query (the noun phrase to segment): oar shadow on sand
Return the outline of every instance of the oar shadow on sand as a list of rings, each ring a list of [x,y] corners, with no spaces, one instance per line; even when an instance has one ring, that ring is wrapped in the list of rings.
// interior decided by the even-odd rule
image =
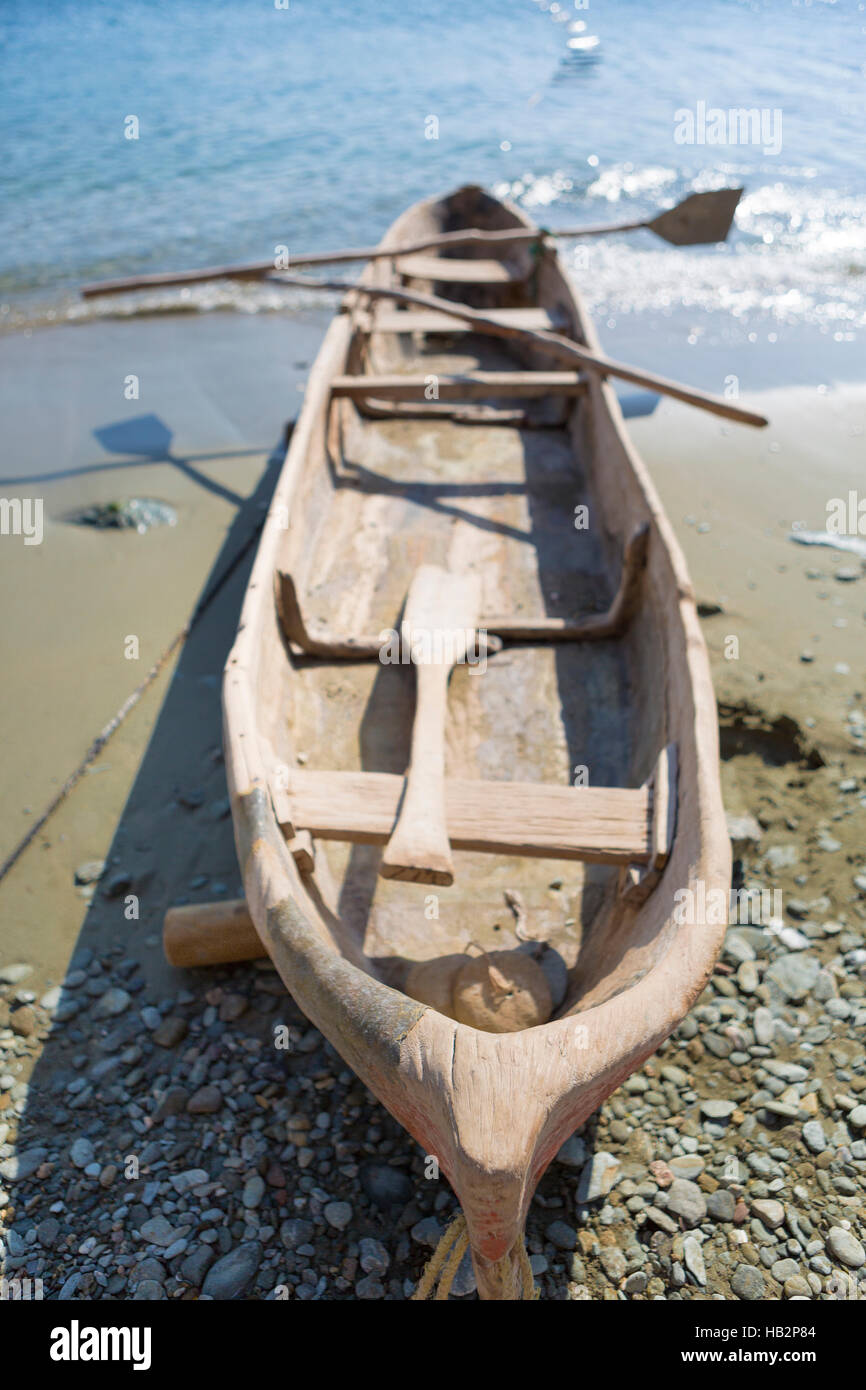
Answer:
[[[0,478],[0,486],[55,482],[96,473],[104,473],[165,463],[171,464],[195,484],[239,507],[244,500],[241,496],[209,476],[194,465],[218,460],[222,457],[234,458],[249,457],[263,452],[262,448],[248,448],[190,454],[174,454],[171,449],[173,433],[157,414],[147,413],[130,419],[107,424],[92,431],[94,437],[106,453],[121,456],[106,462],[100,462],[40,473]]]

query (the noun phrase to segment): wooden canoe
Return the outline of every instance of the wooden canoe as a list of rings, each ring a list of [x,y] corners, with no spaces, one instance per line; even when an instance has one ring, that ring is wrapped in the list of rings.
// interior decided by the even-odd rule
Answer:
[[[725,925],[680,920],[678,889],[729,892],[731,862],[720,792],[716,713],[707,657],[685,561],[645,468],[629,440],[613,390],[599,375],[556,372],[534,345],[481,336],[443,318],[353,293],[335,316],[316,360],[265,525],[224,681],[224,743],[238,853],[250,915],[296,1003],[447,1176],[465,1214],[481,1298],[517,1298],[524,1220],[539,1178],[565,1140],[677,1026],[707,982]],[[450,887],[381,876],[380,867],[404,797],[415,704],[412,664],[369,659],[377,640],[396,628],[414,575],[430,563],[480,584],[481,623],[505,644],[483,664],[456,664],[447,697],[444,810],[454,874]],[[498,313],[514,325],[550,326],[597,351],[592,325],[554,250],[539,245],[370,263],[363,284],[408,286]],[[544,944],[545,970],[561,980],[551,1021],[515,1032],[490,1032],[461,1023],[405,992],[408,971],[419,963],[474,950],[518,949],[528,938]],[[524,214],[473,186],[414,205],[395,222],[382,245],[398,246],[442,230],[528,228]]]

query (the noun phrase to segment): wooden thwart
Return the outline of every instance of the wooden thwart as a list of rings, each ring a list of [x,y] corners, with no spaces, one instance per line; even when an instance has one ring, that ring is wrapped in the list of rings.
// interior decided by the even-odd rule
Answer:
[[[497,259],[459,259],[446,256],[435,256],[418,254],[399,257],[394,264],[399,274],[410,278],[456,284],[488,285],[507,284],[525,281],[531,271],[531,265],[522,270],[505,261]]]
[[[371,397],[389,400],[426,400],[428,391],[435,390],[434,400],[466,400],[508,396],[543,397],[554,395],[577,396],[587,391],[586,383],[581,373],[570,371],[555,372],[529,371],[479,372],[458,375],[440,374],[417,375],[401,374],[378,375],[374,374],[335,376],[332,383],[332,395],[339,397]]]
[[[453,849],[535,857],[571,859],[606,864],[649,863],[651,852],[651,795],[649,789],[600,788],[445,778],[444,788],[447,835]],[[307,828],[313,837],[365,844],[385,844],[390,837],[405,787],[405,778],[387,773],[291,770],[287,794],[293,829]]]
[[[404,334],[417,332],[426,334],[445,333],[452,335],[476,332],[472,325],[439,311],[415,311],[381,310],[372,314],[365,320],[358,320],[366,330],[371,332]],[[565,318],[542,307],[530,307],[503,309],[489,309],[485,311],[487,317],[506,326],[541,331],[562,331],[566,326]]]

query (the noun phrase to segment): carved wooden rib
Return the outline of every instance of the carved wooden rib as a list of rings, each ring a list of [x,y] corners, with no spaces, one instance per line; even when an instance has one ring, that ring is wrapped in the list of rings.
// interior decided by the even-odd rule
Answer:
[[[676,831],[677,813],[678,758],[676,744],[670,744],[661,750],[647,786],[651,792],[650,853],[647,861],[634,860],[621,871],[620,894],[631,905],[638,906],[655,890],[672,849]]]
[[[651,852],[651,794],[648,787],[634,789],[577,787],[543,784],[445,779],[447,837],[454,849],[548,858],[574,859],[605,864],[649,863]],[[345,840],[356,843],[385,844],[392,833],[405,784],[404,777],[387,773],[291,770],[287,795],[291,827],[308,829],[314,838]]]
[[[560,618],[543,618],[524,620],[502,617],[481,620],[480,627],[486,635],[490,652],[497,650],[499,641],[581,641],[600,640],[615,636],[623,630],[631,619],[640,598],[642,578],[648,555],[649,527],[645,523],[638,526],[626,544],[619,588],[609,608],[603,613],[590,615],[575,622]],[[380,656],[383,640],[381,636],[333,636],[320,627],[310,627],[305,623],[292,576],[277,570],[275,585],[277,610],[283,633],[288,641],[307,654],[328,659],[366,660]]]

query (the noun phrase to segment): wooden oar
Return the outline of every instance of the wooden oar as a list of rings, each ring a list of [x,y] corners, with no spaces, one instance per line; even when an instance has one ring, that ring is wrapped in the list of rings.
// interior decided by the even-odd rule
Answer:
[[[479,575],[451,573],[432,564],[417,568],[407,595],[402,631],[403,644],[408,644],[416,674],[416,701],[409,766],[403,798],[394,829],[383,853],[379,871],[382,877],[448,886],[453,882],[453,865],[446,826],[444,766],[448,683],[452,666],[466,658],[468,646],[474,642],[481,604],[481,588]]]
[[[289,265],[293,268],[391,258],[438,248],[454,248],[475,245],[516,245],[536,242],[545,237],[573,238],[647,229],[674,245],[704,244],[725,240],[731,227],[735,210],[743,189],[726,189],[693,194],[673,208],[662,212],[652,218],[631,222],[548,230],[515,228],[490,231],[475,228],[433,236],[410,244],[386,248],[381,246],[289,255]],[[86,298],[150,288],[190,285],[216,279],[259,279],[281,268],[273,260],[171,273],[155,273],[107,280],[83,286],[80,293]]]
[[[467,305],[420,292],[388,287],[376,287],[357,282],[334,281],[281,275],[272,277],[277,284],[365,295],[372,298],[382,298],[435,310],[470,323],[480,332],[488,335],[525,341],[550,352],[554,357],[582,365],[605,376],[610,375],[737,422],[760,428],[767,426],[767,418],[713,394],[689,387],[644,369],[631,367],[599,353],[595,353],[558,333],[507,324]]]

